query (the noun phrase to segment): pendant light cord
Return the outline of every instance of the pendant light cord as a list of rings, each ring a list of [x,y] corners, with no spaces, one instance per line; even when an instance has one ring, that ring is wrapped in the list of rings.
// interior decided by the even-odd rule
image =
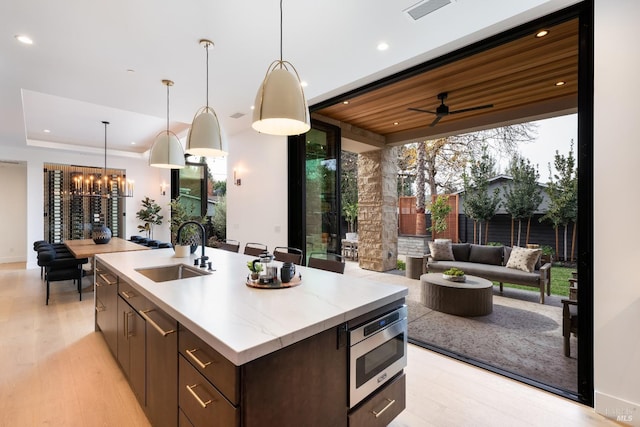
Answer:
[[[280,60],[282,63],[283,57],[283,0],[280,0]]]
[[[209,78],[208,80],[209,72],[209,43],[205,43],[204,48],[205,46],[206,54],[206,106],[208,111],[209,104],[208,103],[209,99],[208,95],[209,91]]]
[[[167,135],[169,132],[169,85],[170,87],[169,83],[166,83],[167,89]]]

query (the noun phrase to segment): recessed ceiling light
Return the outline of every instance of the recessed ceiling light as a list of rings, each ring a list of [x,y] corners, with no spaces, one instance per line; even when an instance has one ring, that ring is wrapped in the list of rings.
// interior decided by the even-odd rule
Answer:
[[[252,110],[256,109],[255,108],[255,106],[253,105],[249,108]]]
[[[349,103],[348,99],[347,101],[343,101],[344,106],[345,105],[348,105]]]
[[[127,69],[126,72],[131,74],[136,72],[135,71],[134,69],[133,69]]]
[[[398,122],[394,122],[393,125],[396,126],[400,123]]]
[[[131,145],[136,145],[136,143],[137,142],[133,141],[132,140]]]
[[[535,37],[537,38],[541,38],[549,34],[549,31],[547,30],[542,30],[537,33],[536,33]]]
[[[20,35],[15,35],[15,38],[20,42],[24,44],[32,45],[33,44],[33,40],[29,37],[25,35],[21,35],[19,34]]]
[[[49,133],[52,132],[48,129],[44,129],[43,132],[45,133]]]
[[[555,86],[562,86],[566,84],[566,82],[564,81],[559,81],[555,83]]]
[[[384,51],[388,49],[389,47],[389,46],[386,42],[382,42],[377,45],[377,49],[380,51]]]

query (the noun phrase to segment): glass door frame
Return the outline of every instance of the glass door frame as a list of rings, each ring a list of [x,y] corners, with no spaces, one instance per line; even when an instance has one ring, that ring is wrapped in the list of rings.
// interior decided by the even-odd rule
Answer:
[[[307,259],[307,232],[306,213],[307,207],[306,198],[307,188],[306,184],[307,134],[288,137],[288,246],[299,248],[303,251],[303,259]],[[336,175],[334,192],[336,196],[336,207],[338,219],[335,232],[337,236],[337,254],[341,253],[341,237],[343,232],[341,216],[342,208],[340,187],[341,189],[341,132],[339,127],[313,119],[311,119],[311,128],[327,133],[327,143],[335,145],[329,150],[336,153]]]

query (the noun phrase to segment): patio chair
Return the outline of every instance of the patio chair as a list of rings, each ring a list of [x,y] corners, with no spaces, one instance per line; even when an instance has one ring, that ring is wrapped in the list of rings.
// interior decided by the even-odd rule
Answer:
[[[563,309],[563,322],[564,354],[566,357],[570,357],[570,337],[572,333],[577,336],[578,330],[578,304],[577,300],[578,284],[576,275],[569,279],[570,284],[569,295],[570,295],[569,299],[562,299]]]
[[[276,261],[286,262],[290,262],[298,265],[302,265],[303,253],[301,249],[290,247],[275,247],[273,254]]]

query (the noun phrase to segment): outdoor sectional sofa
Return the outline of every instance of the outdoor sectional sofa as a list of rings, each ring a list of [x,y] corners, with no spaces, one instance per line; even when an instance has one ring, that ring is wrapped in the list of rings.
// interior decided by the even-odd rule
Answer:
[[[426,267],[428,272],[440,273],[452,267],[456,267],[463,270],[465,274],[481,277],[494,282],[499,282],[501,293],[503,289],[503,283],[508,283],[532,287],[539,289],[540,295],[539,302],[544,305],[545,291],[550,296],[551,278],[551,264],[547,263],[541,266],[537,262],[532,272],[529,272],[506,266],[512,251],[512,247],[504,246],[489,246],[464,243],[451,244],[452,260],[447,260],[448,256],[442,256],[438,259],[429,254]]]

